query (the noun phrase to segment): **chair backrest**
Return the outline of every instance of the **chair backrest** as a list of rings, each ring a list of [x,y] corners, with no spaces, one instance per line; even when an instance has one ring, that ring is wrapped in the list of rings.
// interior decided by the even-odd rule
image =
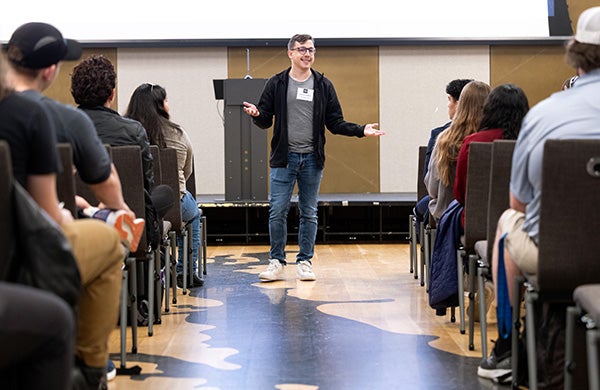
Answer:
[[[59,143],[57,146],[58,153],[62,164],[62,172],[57,177],[57,193],[59,201],[64,202],[64,208],[70,211],[75,218],[76,214],[75,196],[76,192],[75,187],[75,180],[72,150],[71,144],[67,143]]]
[[[191,193],[194,198],[195,200],[197,196],[196,190],[195,173],[195,164],[192,158],[192,171],[190,176],[189,177],[186,181],[186,189]]]
[[[423,175],[425,170],[424,165],[426,156],[427,146],[419,146],[418,157],[418,164],[417,187],[417,201],[421,199],[428,194],[425,184]]]
[[[112,159],[118,172],[122,186],[123,196],[125,201],[132,211],[139,217],[145,218],[144,172],[143,174],[141,151],[139,146],[115,146],[111,147]],[[145,254],[147,247],[146,231],[144,229],[137,251],[133,256]]]
[[[472,249],[477,241],[486,239],[487,235],[487,221],[491,164],[492,142],[473,142],[469,144],[469,148],[464,211],[465,209],[464,238],[465,248]]]
[[[178,200],[179,198],[179,175],[177,159],[177,151],[173,148],[165,148],[160,149],[161,169],[162,184],[170,186]],[[163,219],[170,222],[172,230],[180,233],[183,227],[181,205],[181,201],[175,201],[173,205],[166,214]]]
[[[10,256],[13,246],[14,231],[13,224],[13,216],[12,187],[13,180],[12,165],[9,144],[5,141],[0,139],[0,229],[0,275],[3,275],[6,262]]]
[[[512,157],[516,141],[512,140],[495,140],[492,145],[492,152],[490,172],[488,208],[487,219],[487,256],[488,262],[491,262],[494,242],[499,218],[504,211],[509,208],[509,187],[512,163]]]
[[[94,205],[94,206],[98,204],[98,201],[94,194],[87,183],[82,180],[77,172],[75,174],[75,188],[76,194],[82,197],[87,200],[90,204]],[[112,153],[110,144],[104,144],[105,147],[112,161]]]
[[[162,183],[161,162],[160,158],[160,154],[158,145],[150,145],[150,151],[152,155],[153,159],[154,182],[154,187]]]
[[[600,140],[547,140],[544,146],[542,173],[542,194],[540,207],[537,287],[540,293],[572,296],[573,290],[579,285],[600,282],[600,241],[597,236],[600,226],[600,203],[597,198],[600,193]]]

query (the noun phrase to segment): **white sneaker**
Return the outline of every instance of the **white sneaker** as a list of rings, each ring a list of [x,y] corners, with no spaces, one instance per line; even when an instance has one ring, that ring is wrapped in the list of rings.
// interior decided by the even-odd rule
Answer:
[[[112,381],[116,376],[117,372],[116,367],[113,361],[109,359],[108,361],[107,368],[107,373],[106,378],[107,376],[107,381]]]
[[[316,276],[312,270],[312,266],[310,262],[308,261],[300,261],[297,265],[297,272],[298,276],[301,281],[312,281],[316,280]]]
[[[284,267],[279,260],[275,259],[269,259],[270,263],[266,270],[259,274],[259,278],[264,281],[274,281],[278,280],[283,279]]]

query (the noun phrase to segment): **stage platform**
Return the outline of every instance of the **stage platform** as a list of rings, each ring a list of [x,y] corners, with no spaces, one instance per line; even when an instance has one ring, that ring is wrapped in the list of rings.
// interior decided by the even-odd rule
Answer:
[[[338,193],[334,194],[320,194],[318,206],[319,225],[317,235],[317,243],[368,242],[406,242],[408,235],[408,217],[416,201],[416,193]],[[209,243],[232,244],[252,243],[261,244],[268,243],[268,200],[258,201],[251,200],[227,201],[222,195],[197,195],[197,202],[207,219],[207,235]],[[289,243],[297,242],[298,217],[297,196],[293,196],[291,208],[288,217]]]

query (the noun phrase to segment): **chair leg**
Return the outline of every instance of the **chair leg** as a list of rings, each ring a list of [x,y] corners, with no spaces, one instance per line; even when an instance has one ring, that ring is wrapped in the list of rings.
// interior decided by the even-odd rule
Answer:
[[[429,261],[431,252],[431,248],[432,240],[431,241],[432,230],[428,224],[424,229],[424,256],[421,262],[421,266],[420,285],[425,287],[425,268],[429,269]]]
[[[171,264],[171,244],[174,233],[169,232],[167,238],[165,242],[165,256],[164,275],[165,283],[164,288],[165,298],[164,296],[165,302],[165,312],[169,313],[170,309],[170,298]]]
[[[127,264],[129,271],[129,290],[131,306],[130,311],[131,320],[132,340],[132,353],[135,354],[137,353],[137,320],[138,316],[137,287],[137,266],[135,258],[127,258]]]
[[[457,251],[457,272],[458,288],[459,310],[459,320],[460,318],[459,329],[461,334],[465,334],[465,315],[464,292],[464,276],[463,272],[464,266],[464,258],[465,252],[463,248],[459,248]]]
[[[171,281],[172,281],[171,285],[172,293],[173,297],[171,303],[173,304],[177,304],[177,285],[176,281],[177,275],[177,254],[178,250],[176,243],[177,243],[176,238],[176,233],[171,231],[171,263],[170,267]]]
[[[480,313],[479,317],[480,325],[481,343],[482,357],[486,358],[488,354],[487,347],[487,325],[486,310],[486,306],[485,297],[483,300],[480,295],[479,305],[479,309]],[[480,293],[485,291],[485,278],[487,274],[487,268],[480,263],[478,263],[477,270],[478,290]]]
[[[187,241],[188,239],[187,247],[187,251],[188,273],[188,283],[190,290],[194,285],[193,277],[194,275],[194,267],[193,267],[195,259],[194,260],[192,251],[193,245],[193,235],[192,228],[190,224],[186,225],[187,235]]]
[[[202,251],[203,271],[203,275],[207,275],[207,220],[206,216],[203,215],[201,219],[201,225]]]
[[[600,331],[596,328],[587,330],[586,334],[587,346],[588,372],[589,389],[594,390],[600,390],[600,380],[599,367],[598,354],[599,350],[598,348],[598,344],[600,340]]]
[[[154,310],[154,294],[155,290],[154,281],[154,275],[155,259],[154,254],[156,252],[152,251],[147,254],[148,262],[148,281],[147,279],[148,287],[147,293],[148,297],[148,336],[153,336]]]
[[[128,297],[128,269],[124,266],[122,270],[122,287],[121,292],[120,315],[120,368],[126,368],[126,341],[127,319]]]
[[[526,326],[527,352],[529,387],[530,390],[537,390],[537,372],[536,349],[536,340],[534,308],[534,304],[537,299],[537,292],[532,287],[528,287],[525,295],[526,297]]]
[[[468,257],[469,283],[469,345],[469,350],[472,351],[475,349],[474,344],[474,328],[475,306],[475,301],[474,297],[475,293],[475,267],[477,256],[473,255],[469,255]],[[480,296],[480,301],[484,301],[484,297]],[[484,294],[484,290],[480,290],[480,294]],[[485,313],[480,312],[480,317]]]
[[[414,222],[415,218],[414,215],[409,215],[408,217],[409,237],[408,237],[410,245],[409,248],[410,249],[409,256],[409,272],[412,273],[414,272],[414,259],[416,255],[416,247],[415,226]]]
[[[519,350],[519,341],[521,328],[520,315],[520,304],[514,304],[512,307],[512,322],[511,345],[511,360],[512,382],[513,389],[518,389],[518,382]],[[525,282],[525,278],[522,276],[516,276],[514,280],[513,295],[518,303],[520,300],[520,295],[521,285]]]
[[[154,291],[153,295],[156,303],[156,307],[160,309],[153,313],[157,324],[160,324],[162,321],[162,299],[163,295],[161,287],[162,285],[161,276],[162,264],[161,249],[164,249],[166,246],[166,240],[163,239],[158,249],[154,251]]]
[[[564,377],[564,390],[571,390],[573,385],[573,369],[576,363],[574,360],[574,341],[575,329],[577,318],[581,316],[582,312],[578,306],[567,306],[566,320],[565,341],[565,354]]]
[[[183,251],[183,257],[182,261],[183,267],[183,275],[182,280],[183,278],[182,294],[185,295],[187,294],[187,289],[188,257],[188,230],[186,226],[182,231]]]

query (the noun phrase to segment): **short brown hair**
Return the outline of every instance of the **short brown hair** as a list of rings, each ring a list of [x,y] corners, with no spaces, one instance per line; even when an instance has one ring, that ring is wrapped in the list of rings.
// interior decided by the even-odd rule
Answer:
[[[581,68],[585,72],[600,68],[600,45],[582,43],[575,40],[572,40],[568,42],[566,49],[566,62],[571,66],[577,69]]]
[[[295,34],[289,41],[287,46],[288,50],[292,50],[296,42],[301,43],[303,43],[309,40],[312,40],[314,44],[314,40],[311,35],[305,34]]]

